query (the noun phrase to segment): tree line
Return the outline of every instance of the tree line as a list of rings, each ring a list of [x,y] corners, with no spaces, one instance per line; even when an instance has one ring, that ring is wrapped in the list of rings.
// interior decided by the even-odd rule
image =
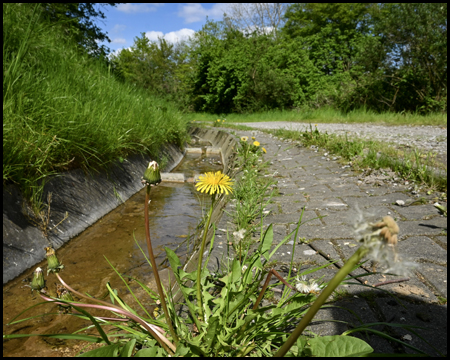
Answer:
[[[134,46],[121,52],[111,60],[119,78],[171,98],[186,109],[214,113],[255,112],[273,109],[315,108],[330,106],[346,111],[362,107],[376,111],[415,112],[426,113],[447,110],[447,3],[403,3],[399,4],[359,3],[298,3],[285,6],[281,4],[236,4],[231,14],[225,14],[222,21],[209,21],[188,41],[172,45],[163,39],[153,42],[147,39],[144,33],[135,38]]]
[[[281,3],[273,4],[257,3],[233,4],[220,22],[208,20],[203,28],[187,41],[172,44],[161,38],[157,41],[150,41],[143,33],[135,38],[132,46],[116,55],[108,55],[108,48],[98,43],[110,39],[95,24],[93,19],[106,17],[91,4],[60,4],[42,3],[47,19],[58,23],[62,33],[75,39],[81,49],[107,63],[118,80],[131,83],[172,100],[185,111],[203,111],[211,113],[246,113],[277,109],[319,108],[327,105],[346,112],[362,107],[378,112],[388,111],[429,113],[447,111],[447,3]],[[118,3],[108,3],[103,5],[114,6]]]

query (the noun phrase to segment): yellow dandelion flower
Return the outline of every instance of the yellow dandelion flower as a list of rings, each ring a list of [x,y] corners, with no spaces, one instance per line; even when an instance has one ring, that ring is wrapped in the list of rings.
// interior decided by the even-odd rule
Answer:
[[[253,145],[258,146],[260,146],[260,143],[258,141],[254,141],[253,144]]]
[[[266,149],[263,147],[262,146],[262,151],[265,153],[267,153]]]
[[[255,140],[255,137],[252,137],[252,140]]]
[[[195,185],[198,191],[209,193],[213,195],[216,193],[221,193],[225,192],[227,195],[232,192],[232,188],[233,182],[228,176],[224,174],[220,171],[215,173],[211,172],[204,173],[206,174],[200,176],[198,181]]]
[[[319,125],[315,124],[316,127]]]
[[[217,119],[217,122],[220,122],[220,119]]]
[[[242,138],[241,136],[241,141],[243,141],[245,142],[249,139],[248,138],[247,136],[243,136]]]

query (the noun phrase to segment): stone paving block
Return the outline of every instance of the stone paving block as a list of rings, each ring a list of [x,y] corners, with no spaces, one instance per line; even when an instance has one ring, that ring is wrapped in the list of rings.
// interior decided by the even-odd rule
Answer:
[[[359,193],[360,189],[356,184],[348,182],[342,182],[342,179],[336,178],[330,178],[332,179],[328,179],[327,178],[328,182],[327,186],[333,191],[339,194],[339,196],[354,196],[354,195]]]
[[[441,353],[437,352],[424,341],[407,329],[399,327],[389,329],[401,340],[433,356],[446,356],[447,352],[447,306],[437,305],[404,303],[404,307],[391,298],[380,298],[375,301],[383,316],[385,321],[394,324],[412,325],[421,327],[426,329],[416,328],[412,329],[433,346]],[[414,350],[405,347],[404,351],[409,354],[415,353]]]
[[[367,197],[369,196],[363,194],[358,196],[347,196],[343,195],[342,200],[352,208],[356,208],[363,209],[368,208],[370,213],[370,209],[376,207],[380,209],[387,208],[389,212],[395,207],[389,203],[387,199],[386,195],[382,196],[377,196],[371,197],[373,196]],[[383,200],[386,199],[386,201]]]
[[[431,216],[439,215],[439,211],[432,205],[422,205],[418,206],[408,206],[404,207],[400,206],[395,206],[395,211],[399,213],[401,216],[407,220],[421,220]]]
[[[347,204],[337,197],[318,197],[317,195],[313,195],[307,203],[307,206],[311,209],[326,209],[330,208],[336,210],[347,210],[348,206]]]
[[[307,173],[311,176],[315,176],[319,179],[324,176],[326,176],[332,174],[332,171],[326,167],[324,166],[319,166],[317,167],[310,167],[306,168]]]
[[[299,219],[300,214],[298,213],[293,213],[289,214],[273,214],[275,215],[270,214],[266,217],[266,221],[270,224],[270,223],[275,224],[288,224],[297,223]]]
[[[331,278],[334,274],[336,270],[335,266],[321,255],[320,253],[315,250],[308,244],[296,244],[295,250],[293,246],[292,241],[291,241],[286,244],[279,246],[277,250],[273,255],[271,260],[275,260],[280,262],[284,264],[290,264],[292,257],[292,252],[294,252],[294,258],[293,262],[295,266],[300,272],[316,267],[323,265],[328,263],[333,270]],[[276,247],[276,243],[271,247],[270,254]],[[318,278],[316,273],[313,278]]]
[[[420,264],[417,270],[421,275],[437,289],[441,295],[447,298],[447,267],[442,266],[435,264],[430,264]]]
[[[300,178],[304,178],[307,173],[304,169],[300,167],[296,167],[296,168],[289,171],[289,178],[290,176],[291,180],[296,181]]]
[[[310,243],[311,247],[317,251],[321,253],[321,254],[325,259],[332,260],[336,260],[336,264],[341,268],[344,264],[338,252],[336,251],[334,246],[332,242],[327,240],[315,240]]]
[[[273,214],[277,214],[280,213],[279,210],[278,206],[278,202],[268,203],[263,209],[263,212],[269,212]],[[267,214],[269,213],[265,213]]]
[[[447,250],[446,245],[447,247],[447,236],[436,236],[435,239],[440,243],[445,244],[445,250]]]
[[[320,216],[322,216],[321,221],[327,226],[335,226],[337,227],[350,224],[355,221],[355,217],[358,214],[352,209],[345,208],[346,211],[333,211],[333,209],[323,210],[325,209],[316,210],[316,213],[319,213]],[[353,233],[348,235],[354,235],[354,230]]]
[[[415,235],[442,235],[442,233],[447,231],[447,224],[446,220],[442,218],[437,217],[429,220],[413,221],[397,221],[400,228],[400,239],[403,239],[408,236]]]
[[[409,276],[409,280],[403,282],[386,284],[379,287],[380,290],[388,291],[394,295],[400,298],[405,298],[411,301],[415,301],[426,302],[432,304],[438,303],[440,301],[433,292],[423,284],[423,282],[419,280],[415,273],[414,273]],[[385,281],[394,280],[405,279],[405,276],[396,276],[384,274],[373,275],[378,278],[377,281],[381,283]]]
[[[298,234],[302,233],[301,232],[301,229],[306,226],[323,226],[323,224],[318,217],[315,211],[311,211],[305,210],[303,214],[302,221],[301,225],[300,226]],[[291,224],[290,226],[289,224],[290,231],[296,230],[297,224]],[[299,215],[299,219],[301,214],[301,209],[298,210]],[[303,236],[297,235],[301,238]]]
[[[407,202],[407,201],[411,201],[411,197],[405,194],[397,192],[394,193],[384,194],[383,195],[369,196],[367,199],[367,193],[366,195],[362,197],[366,197],[368,202],[373,206],[389,206],[396,209],[396,210],[401,207],[395,204],[396,200],[401,200]],[[355,199],[349,196],[348,198],[350,202],[351,201],[355,200]],[[346,199],[344,195],[343,199]]]
[[[297,196],[293,196],[288,198],[292,201],[287,202],[285,197],[283,201],[276,201],[277,207],[279,204],[279,206],[278,210],[282,211],[277,213],[282,214],[284,214],[301,213],[303,205],[304,207],[307,203],[303,197]]]
[[[359,186],[361,191],[367,194],[374,195],[382,195],[400,191],[405,190],[403,186],[403,188],[384,185],[375,187],[374,185],[360,184]]]
[[[332,190],[330,190],[327,186],[319,184],[317,186],[315,182],[314,184],[310,184],[303,186],[300,187],[305,189],[301,190],[304,194],[305,193],[311,197],[318,196],[331,196],[335,195]]]
[[[278,192],[280,196],[300,195],[302,195],[302,192],[299,190],[297,185],[293,184],[291,186],[284,184],[282,184],[278,183]],[[299,198],[298,196],[296,197]]]
[[[443,265],[447,263],[447,255],[443,248],[437,244],[429,238],[424,236],[411,236],[406,239],[399,242],[397,247],[400,254],[407,254],[408,258],[417,262],[421,262],[425,261],[433,263],[437,263]]]
[[[345,225],[340,226],[309,226],[301,227],[299,231],[300,237],[306,237],[306,239],[346,239],[353,238],[354,230],[353,226]]]

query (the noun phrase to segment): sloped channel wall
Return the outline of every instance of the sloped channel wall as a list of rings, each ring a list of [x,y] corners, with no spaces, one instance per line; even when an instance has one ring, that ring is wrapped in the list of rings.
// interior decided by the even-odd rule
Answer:
[[[44,248],[50,245],[57,249],[76,236],[142,189],[140,181],[150,159],[141,155],[135,155],[120,163],[114,164],[108,172],[102,171],[91,176],[87,175],[80,169],[70,171],[54,178],[46,184],[43,195],[46,200],[48,192],[52,192],[51,213],[49,227],[56,225],[63,219],[66,210],[70,216],[58,226],[55,231],[51,231],[47,239],[43,235],[42,231],[28,222],[23,211],[23,197],[15,186],[7,186],[3,188],[3,285],[45,258],[45,252]],[[221,148],[224,167],[224,172],[228,171],[235,143],[233,136],[221,131],[198,129],[193,129],[192,135],[211,142],[212,146]],[[167,165],[161,170],[168,172],[178,165],[185,153],[173,145],[168,145],[162,150],[161,157],[167,159]],[[216,205],[213,217],[218,218],[221,213]]]
[[[43,236],[43,232],[35,226],[31,225],[24,215],[23,207],[24,199],[15,186],[8,186],[3,188],[3,285],[45,258],[45,252],[44,248],[50,245],[57,249],[76,236],[142,189],[141,178],[150,160],[149,156],[135,155],[115,164],[107,171],[101,171],[92,175],[87,175],[80,169],[73,170],[56,177],[49,181],[44,187],[43,198],[47,200],[47,193],[52,192],[51,211],[49,228],[59,223],[64,217],[66,210],[69,216],[54,231],[50,231],[47,239]],[[166,166],[161,170],[169,172],[183,159],[184,153],[181,149],[169,143],[160,153],[161,158],[167,159]]]

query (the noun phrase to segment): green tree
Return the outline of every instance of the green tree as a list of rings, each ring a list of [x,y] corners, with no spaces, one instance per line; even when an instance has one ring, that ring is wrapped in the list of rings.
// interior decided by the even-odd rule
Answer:
[[[385,103],[392,109],[399,111],[404,110],[434,111],[439,110],[446,110],[447,92],[447,3],[395,3],[397,4],[379,4],[375,25],[375,31],[381,36],[385,50],[389,55],[384,63],[384,83],[388,96],[384,96]]]
[[[187,91],[188,92],[187,80],[191,71],[189,52],[188,46],[185,41],[174,44],[169,43],[163,38],[159,38],[158,41],[152,41],[147,38],[145,33],[141,33],[141,37],[136,37],[132,46],[128,49],[124,49],[117,55],[110,57],[116,74],[126,81],[136,85],[156,94],[165,96],[174,101],[181,107],[188,107]]]
[[[41,3],[44,18],[51,23],[60,27],[63,34],[70,37],[74,38],[78,45],[92,56],[97,57],[104,57],[109,53],[109,49],[104,45],[99,45],[99,42],[107,41],[111,41],[105,32],[104,32],[96,25],[95,21],[105,19],[105,15],[102,11],[98,9],[98,6],[115,6],[120,3]]]

